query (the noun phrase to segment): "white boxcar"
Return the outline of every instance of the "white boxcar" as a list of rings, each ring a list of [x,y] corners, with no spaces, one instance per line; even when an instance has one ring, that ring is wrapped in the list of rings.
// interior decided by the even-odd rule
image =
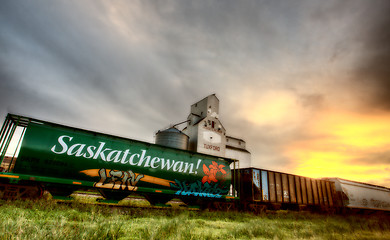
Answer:
[[[330,178],[327,180],[333,181],[335,184],[337,194],[341,201],[344,207],[352,208],[365,209],[379,210],[390,211],[390,189],[385,187],[368,184],[337,178]]]

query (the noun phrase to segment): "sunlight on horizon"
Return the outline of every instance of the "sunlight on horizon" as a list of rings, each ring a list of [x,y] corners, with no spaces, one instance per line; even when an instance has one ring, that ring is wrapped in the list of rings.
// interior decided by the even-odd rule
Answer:
[[[384,158],[390,158],[386,156],[390,146],[390,114],[376,115],[367,115],[345,112],[324,112],[322,117],[311,123],[307,127],[307,131],[311,138],[295,142],[287,146],[286,155],[296,163],[295,173],[300,175],[317,178],[324,177],[338,177],[352,180],[390,186],[389,178],[390,164],[383,163]]]

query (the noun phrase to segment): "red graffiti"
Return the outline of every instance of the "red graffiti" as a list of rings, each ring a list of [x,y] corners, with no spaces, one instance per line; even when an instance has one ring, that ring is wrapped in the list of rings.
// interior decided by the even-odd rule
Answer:
[[[226,171],[223,169],[225,166],[221,164],[222,165],[218,165],[214,160],[210,166],[209,164],[209,169],[204,163],[203,166],[203,170],[205,174],[206,175],[202,178],[202,182],[203,184],[207,182],[209,183],[214,182],[218,182],[217,178],[216,177],[219,172],[223,174],[223,176],[226,175]]]

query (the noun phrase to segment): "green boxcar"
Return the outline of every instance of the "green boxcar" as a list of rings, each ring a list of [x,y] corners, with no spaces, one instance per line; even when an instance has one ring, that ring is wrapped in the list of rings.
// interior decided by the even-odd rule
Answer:
[[[12,171],[13,176],[28,177],[33,180],[46,179],[46,184],[55,183],[72,183],[72,185],[79,185],[93,187],[111,192],[122,192],[126,194],[133,192],[164,193],[172,195],[190,197],[223,198],[229,193],[231,182],[231,174],[230,165],[232,161],[228,159],[175,149],[129,139],[74,128],[29,118],[13,115],[8,115],[3,127],[1,136],[2,152],[1,161],[5,158],[8,145],[6,141],[12,137],[9,122],[23,127],[25,131],[20,147],[20,152],[15,160],[13,169],[0,176],[4,177]]]

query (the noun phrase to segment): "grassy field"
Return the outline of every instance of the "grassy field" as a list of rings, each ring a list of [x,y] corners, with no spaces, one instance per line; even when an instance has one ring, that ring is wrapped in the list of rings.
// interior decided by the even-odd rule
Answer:
[[[369,216],[361,215],[354,216],[322,215],[303,212],[299,213],[282,211],[276,212],[271,212],[258,216],[249,213],[231,212],[223,212],[193,211],[174,209],[168,211],[156,209],[130,208],[112,208],[108,206],[86,205],[77,200],[69,204],[59,204],[51,200],[27,201],[0,201],[0,239],[186,239],[321,239],[390,239],[390,220],[388,215],[373,215]]]

